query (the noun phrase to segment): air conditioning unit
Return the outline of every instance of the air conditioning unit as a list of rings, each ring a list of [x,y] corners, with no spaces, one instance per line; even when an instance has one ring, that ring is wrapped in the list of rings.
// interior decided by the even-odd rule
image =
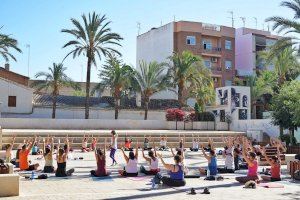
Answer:
[[[217,63],[218,59],[216,57],[212,57],[211,60],[212,61],[210,62]]]

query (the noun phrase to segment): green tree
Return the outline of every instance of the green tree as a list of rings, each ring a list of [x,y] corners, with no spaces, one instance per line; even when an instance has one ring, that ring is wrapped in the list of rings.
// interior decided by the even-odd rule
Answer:
[[[94,64],[96,67],[96,59],[97,57],[101,60],[103,56],[105,57],[110,54],[115,53],[119,55],[121,54],[117,50],[112,47],[117,46],[121,46],[119,41],[123,40],[122,39],[119,34],[112,32],[110,26],[111,21],[107,21],[106,15],[100,16],[94,12],[88,14],[88,18],[85,14],[82,15],[83,25],[77,20],[72,18],[71,21],[75,27],[72,29],[63,29],[62,32],[72,35],[74,39],[65,44],[63,48],[70,46],[72,46],[74,49],[68,53],[66,57],[72,54],[74,58],[82,54],[87,57],[87,65],[86,88],[85,113],[85,119],[89,119],[89,108],[90,86],[91,66]]]
[[[102,92],[105,88],[109,88],[114,98],[115,110],[115,119],[118,119],[118,115],[119,111],[121,97],[123,91],[128,90],[131,84],[131,79],[133,71],[131,67],[122,63],[123,62],[114,55],[112,55],[108,57],[108,58],[103,66],[104,67],[100,71],[99,77],[101,81],[100,83],[96,85],[92,92],[93,93],[98,90],[98,91]]]
[[[80,86],[65,74],[65,72],[67,68],[62,66],[64,65],[62,64],[57,64],[53,63],[53,67],[52,68],[48,68],[49,72],[38,72],[35,76],[35,78],[43,78],[43,80],[39,80],[34,82],[31,86],[35,88],[36,88],[37,93],[38,92],[42,90],[51,90],[52,102],[53,103],[52,108],[52,118],[56,118],[56,111],[57,97],[59,94],[60,89],[64,87],[71,87],[77,90],[80,90]]]
[[[138,90],[141,94],[143,102],[144,102],[144,107],[145,111],[144,120],[147,120],[148,116],[148,112],[150,99],[152,95],[163,90],[167,88],[168,84],[168,78],[165,74],[166,68],[166,64],[164,63],[157,63],[156,61],[148,63],[142,61],[139,63],[139,67],[138,69],[134,69],[134,82],[136,83],[133,83]]]
[[[296,80],[290,82],[289,82],[288,82],[283,85],[279,91],[279,93],[273,97],[272,102],[272,116],[273,124],[276,125],[280,126],[282,128],[281,130],[285,129],[289,130],[291,135],[293,135],[295,128],[296,128],[300,126],[299,114],[300,85],[300,81]],[[281,134],[282,136],[282,131]]]
[[[197,91],[196,87],[200,86],[203,81],[210,77],[209,72],[203,65],[203,61],[201,57],[193,55],[190,51],[184,51],[181,53],[175,53],[169,57],[170,63],[168,69],[168,76],[170,81],[169,83],[170,87],[177,88],[178,98],[180,108],[186,106],[186,101],[190,96],[190,89]]]
[[[293,13],[294,17],[291,19],[279,16],[275,16],[267,18],[265,22],[274,22],[273,29],[278,31],[278,33],[284,33],[285,37],[280,38],[275,47],[276,51],[280,51],[285,48],[293,46],[295,44],[299,45],[300,43],[298,35],[296,35],[300,33],[300,24],[298,21],[300,17],[300,1],[298,0],[292,0],[288,1],[284,1],[279,5],[286,8],[289,8]],[[294,35],[289,35],[292,34]]]
[[[18,43],[16,39],[10,37],[10,35],[8,35],[0,33],[0,55],[7,63],[11,57],[15,62],[16,60],[16,59],[12,53],[8,50],[12,49],[16,50],[16,51],[21,53],[22,52],[21,49],[18,48]],[[0,30],[2,28],[1,26]]]

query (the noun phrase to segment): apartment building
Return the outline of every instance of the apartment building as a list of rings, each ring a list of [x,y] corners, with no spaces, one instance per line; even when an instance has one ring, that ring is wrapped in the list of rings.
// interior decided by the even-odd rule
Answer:
[[[259,30],[247,28],[236,28],[235,40],[236,52],[235,59],[237,74],[239,76],[246,76],[256,74],[262,70],[273,70],[274,66],[272,65],[267,65],[259,59],[259,52],[265,50],[276,42],[280,37],[272,34],[268,31]]]
[[[153,28],[149,31],[137,37],[137,66],[140,60],[142,60],[149,62],[154,60],[159,62],[166,61],[166,58],[174,52],[178,52],[179,53],[185,50],[189,50],[193,53],[202,57],[207,68],[211,69],[213,79],[215,83],[215,87],[230,86],[232,83],[235,76],[235,29],[230,27],[209,24],[198,22],[181,21],[177,22],[172,22],[158,28]]]

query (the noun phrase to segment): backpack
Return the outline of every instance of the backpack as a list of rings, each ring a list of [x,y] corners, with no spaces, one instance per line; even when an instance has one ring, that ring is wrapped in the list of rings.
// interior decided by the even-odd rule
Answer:
[[[300,170],[296,170],[294,173],[294,179],[296,180],[300,180]]]
[[[9,174],[9,166],[7,164],[1,163],[0,166],[0,174]]]

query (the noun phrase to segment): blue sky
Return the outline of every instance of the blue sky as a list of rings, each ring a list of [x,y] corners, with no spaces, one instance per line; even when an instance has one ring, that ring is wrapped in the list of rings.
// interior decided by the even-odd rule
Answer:
[[[291,17],[291,12],[285,8],[279,7],[281,0],[250,0],[246,1],[242,0],[177,0],[28,0],[24,1],[16,0],[1,0],[0,9],[0,26],[4,26],[0,31],[11,35],[19,41],[19,45],[23,52],[22,54],[15,53],[18,62],[10,62],[12,70],[21,74],[27,75],[27,66],[28,50],[25,45],[29,43],[31,47],[30,64],[30,77],[33,78],[35,73],[39,71],[44,71],[51,67],[53,62],[60,62],[68,52],[68,49],[62,49],[63,44],[71,37],[59,31],[63,28],[72,28],[70,21],[71,17],[80,19],[82,13],[86,13],[94,11],[98,13],[105,14],[112,22],[111,26],[113,31],[118,33],[124,38],[120,50],[123,55],[123,59],[126,63],[134,65],[136,52],[137,21],[141,23],[141,32],[145,32],[152,28],[173,21],[175,15],[176,21],[183,20],[197,21],[230,26],[231,22],[228,11],[233,10],[235,19],[235,27],[242,27],[242,22],[240,17],[246,17],[246,27],[255,28],[254,16],[258,19],[258,28],[262,29],[265,18],[275,15]],[[68,69],[67,74],[77,81],[85,80],[86,72],[86,58],[82,57],[74,59],[70,57],[64,63]],[[97,75],[101,65],[92,68],[92,81],[98,81]],[[4,66],[4,61],[0,57],[0,66]]]

